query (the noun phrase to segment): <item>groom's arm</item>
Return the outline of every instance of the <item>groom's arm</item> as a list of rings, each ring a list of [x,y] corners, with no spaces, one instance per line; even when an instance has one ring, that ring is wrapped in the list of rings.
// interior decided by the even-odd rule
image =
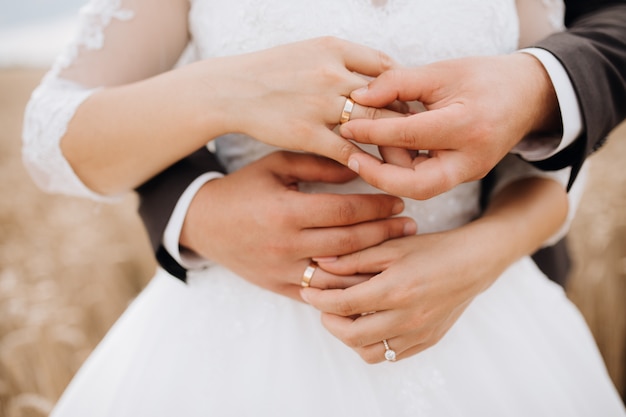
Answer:
[[[549,159],[533,163],[540,168],[552,170],[572,165],[572,180],[576,176],[586,157],[602,146],[609,132],[626,118],[626,1],[565,1],[567,31],[556,33],[539,42],[534,46],[547,50],[557,58],[567,73],[577,97],[582,119],[583,130],[580,136],[569,146]]]
[[[225,171],[213,153],[204,147],[173,165],[141,186],[136,190],[140,198],[140,202],[138,210],[140,216],[148,233],[153,250],[160,265],[174,276],[184,280],[186,273],[185,268],[180,265],[163,246],[163,240],[164,232],[179,199],[188,186],[199,176],[210,171],[224,173]]]
[[[567,1],[569,31],[553,35],[535,45],[550,51],[559,59],[571,77],[583,114],[585,132],[573,144],[544,163],[536,163],[545,169],[554,169],[564,166],[579,166],[593,149],[600,146],[606,135],[624,116],[626,88],[624,82],[626,67],[624,52],[626,41],[626,2],[616,2],[596,1],[590,6],[581,1]],[[191,157],[184,159],[137,190],[141,198],[140,215],[147,229],[160,264],[173,274],[184,279],[185,270],[166,252],[161,244],[165,228],[181,194],[196,177],[207,171],[223,171],[215,157],[204,148]],[[608,91],[612,94],[595,94],[596,91]]]

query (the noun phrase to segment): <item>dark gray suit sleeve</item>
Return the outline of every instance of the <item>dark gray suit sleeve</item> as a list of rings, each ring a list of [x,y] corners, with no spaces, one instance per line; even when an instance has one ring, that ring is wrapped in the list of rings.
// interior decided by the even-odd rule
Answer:
[[[160,265],[173,275],[185,281],[186,271],[169,254],[161,244],[165,229],[178,200],[187,187],[201,174],[212,171],[225,172],[225,171],[215,156],[204,147],[189,156],[173,165],[141,186],[136,190],[140,198],[140,202],[138,211],[150,238],[151,244]]]
[[[562,63],[571,80],[578,99],[582,114],[584,130],[583,134],[570,146],[549,159],[534,164],[542,169],[553,170],[568,166],[572,167],[571,185],[586,157],[602,146],[609,132],[626,118],[626,1],[566,1],[566,19],[567,31],[554,34],[534,45],[547,50]]]

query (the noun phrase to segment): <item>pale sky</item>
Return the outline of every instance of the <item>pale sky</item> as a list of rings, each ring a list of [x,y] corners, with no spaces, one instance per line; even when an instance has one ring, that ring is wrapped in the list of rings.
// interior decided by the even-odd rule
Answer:
[[[85,0],[0,0],[0,30],[30,21],[39,21],[76,11],[87,1]]]

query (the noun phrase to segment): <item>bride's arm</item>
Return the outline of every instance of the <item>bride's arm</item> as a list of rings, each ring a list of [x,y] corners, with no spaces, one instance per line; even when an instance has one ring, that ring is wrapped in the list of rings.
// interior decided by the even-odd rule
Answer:
[[[81,111],[81,117],[88,116],[90,120],[81,120],[76,113],[86,102],[106,89],[129,84],[157,75],[174,67],[188,42],[187,20],[188,2],[184,0],[158,2],[158,7],[152,2],[145,0],[127,1],[123,0],[118,2],[91,1],[80,9],[78,29],[73,39],[57,58],[53,66],[33,93],[25,111],[23,135],[24,142],[23,151],[24,161],[36,182],[45,190],[102,199],[106,199],[86,187],[74,171],[82,168],[81,164],[67,159],[60,147],[72,146],[72,141],[80,140],[86,146],[101,147],[95,139],[95,133],[104,126],[119,123],[107,113],[95,114]],[[84,137],[67,139],[70,123],[73,129],[85,125],[89,126]],[[117,145],[117,156],[122,160],[126,149]],[[116,145],[113,138],[111,146]]]
[[[339,40],[318,39],[238,56],[207,59],[134,83],[100,90],[82,104],[70,124],[62,143],[63,152],[87,185],[101,192],[108,193],[129,189],[146,180],[173,162],[191,153],[216,137],[231,132],[245,133],[267,143],[289,149],[310,151],[333,157],[345,163],[348,155],[357,148],[331,131],[338,124],[346,96],[352,87],[365,85],[365,79],[351,72],[346,66],[376,75],[380,55],[366,48],[354,55],[354,48]]]
[[[365,80],[352,71],[374,76],[393,65],[391,60],[377,51],[331,38],[322,38],[243,55],[209,59],[172,69],[188,40],[188,3],[184,0],[154,3],[148,0],[136,0],[132,2],[123,1],[117,10],[103,10],[105,2],[93,2],[92,13],[83,17],[82,21],[87,33],[98,32],[96,49],[90,49],[89,41],[79,45],[77,57],[54,78],[72,81],[74,86],[90,89],[72,103],[71,109],[30,104],[26,121],[58,112],[64,115],[57,137],[49,137],[46,128],[25,132],[26,143],[49,142],[60,143],[62,154],[85,185],[96,192],[107,194],[130,190],[219,135],[230,132],[241,132],[277,146],[320,153],[346,163],[348,155],[358,149],[330,130],[338,123],[347,96],[352,89],[365,85]],[[35,101],[52,103],[50,91],[44,88],[35,95]],[[56,84],[61,95],[71,90],[64,85]],[[31,138],[44,135],[44,140]]]
[[[401,359],[417,353],[438,342],[456,321],[476,296],[493,284],[503,271],[522,256],[532,253],[547,239],[559,230],[566,217],[568,209],[567,196],[561,184],[548,178],[529,177],[510,182],[493,196],[486,211],[482,217],[461,227],[449,231],[412,236],[392,240],[358,253],[320,262],[320,267],[335,274],[360,273],[379,273],[375,277],[364,283],[344,290],[317,290],[309,288],[301,291],[302,297],[324,313],[323,320],[329,331],[354,349],[369,363],[384,361],[381,339],[387,339]],[[378,311],[372,315],[360,315],[372,311]]]

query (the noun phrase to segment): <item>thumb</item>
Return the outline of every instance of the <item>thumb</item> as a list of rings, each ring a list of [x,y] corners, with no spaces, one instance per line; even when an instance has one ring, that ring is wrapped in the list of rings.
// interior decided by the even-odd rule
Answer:
[[[360,105],[374,107],[385,107],[397,100],[403,102],[416,101],[429,102],[429,99],[437,85],[436,80],[431,75],[431,71],[427,71],[425,68],[401,68],[387,71],[369,83],[369,85],[353,91],[351,94],[351,98]]]

